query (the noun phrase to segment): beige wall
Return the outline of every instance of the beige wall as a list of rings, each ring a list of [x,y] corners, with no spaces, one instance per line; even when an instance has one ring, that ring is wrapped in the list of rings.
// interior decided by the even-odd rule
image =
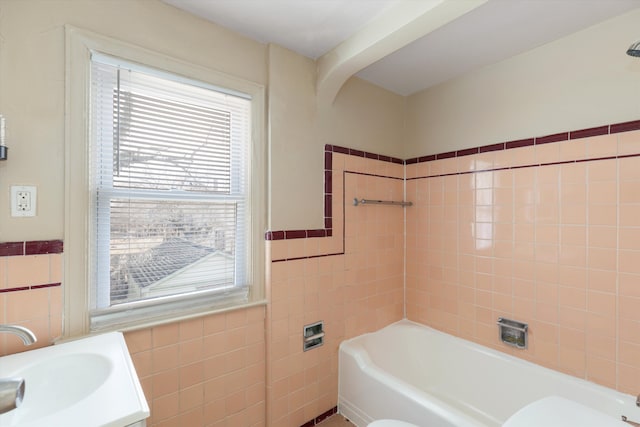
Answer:
[[[323,165],[321,160],[324,149],[320,142],[316,132],[316,122],[317,112],[315,100],[315,62],[276,45],[269,45],[269,77],[268,94],[270,183],[269,184],[271,210],[268,225],[271,230],[296,229],[323,228]]]
[[[271,229],[307,229],[323,227],[323,171],[322,154],[326,143],[348,146],[382,154],[398,156],[402,153],[401,139],[404,117],[404,98],[357,79],[348,81],[333,105],[318,108],[315,102],[315,62],[277,46],[265,46],[155,0],[132,1],[128,0],[97,1],[93,0],[0,0],[0,113],[6,117],[10,161],[0,163],[0,241],[9,241],[59,238],[63,237],[64,199],[64,25],[69,24],[268,86],[269,100],[271,159]],[[38,189],[38,215],[34,218],[11,219],[9,208],[9,189],[10,185],[35,185]]]
[[[325,144],[337,145],[397,157],[402,154],[405,98],[380,88],[355,77],[348,80],[332,105],[318,105],[316,94],[316,63],[279,46],[271,45],[269,49],[269,92],[270,178],[271,214],[269,229],[276,230],[316,229],[324,227],[323,218],[324,167],[323,156]]]
[[[407,142],[405,154],[407,158],[525,138],[637,119],[640,115],[640,61],[624,54],[628,46],[639,38],[640,10],[636,10],[523,54],[481,69],[409,97],[407,101]]]
[[[9,148],[9,160],[0,164],[0,241],[51,239],[63,237],[64,209],[64,97],[65,61],[64,24],[70,24],[184,60],[211,68],[262,84],[266,84],[266,47],[260,44],[182,12],[161,2],[153,0],[136,1],[122,0],[99,1],[89,0],[28,0],[24,1],[0,0],[0,113],[6,117],[7,144]],[[11,219],[9,207],[9,189],[10,185],[36,185],[38,190],[38,212],[35,218]]]

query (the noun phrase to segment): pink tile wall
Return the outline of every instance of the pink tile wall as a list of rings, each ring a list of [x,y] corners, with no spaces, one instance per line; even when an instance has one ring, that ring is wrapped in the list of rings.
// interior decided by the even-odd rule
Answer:
[[[216,426],[257,427],[266,425],[265,374],[265,307],[253,307],[155,327],[127,333],[126,340],[151,410],[151,417],[147,422],[147,426]],[[61,335],[62,319],[62,241],[0,243],[0,323],[15,324],[25,326],[34,331],[39,341],[33,346],[25,347],[18,337],[8,334],[0,334],[0,356],[50,345]]]
[[[314,425],[316,417],[335,407],[337,403],[338,346],[342,340],[380,328],[403,317],[403,209],[391,206],[353,206],[353,198],[403,200],[403,165],[384,160],[368,158],[361,153],[332,152],[332,232],[331,237],[275,240],[269,242],[272,262],[268,285],[269,303],[267,310],[267,378],[268,426],[294,427]],[[324,346],[305,352],[302,348],[302,326],[324,320],[326,339]]]
[[[325,229],[269,232],[268,306],[234,311],[128,333],[126,338],[152,411],[151,426],[310,426],[335,408],[337,397],[338,344],[344,339],[375,330],[403,317],[405,306],[409,318],[541,364],[633,394],[640,378],[640,291],[636,290],[640,272],[640,132],[617,124],[616,133],[589,130],[501,144],[409,160],[406,167],[395,159],[332,146],[325,158]],[[0,321],[33,327],[45,346],[60,334],[61,315],[62,247],[55,242],[0,243]],[[500,315],[529,322],[532,340],[527,351],[513,350],[498,342],[495,321]],[[309,352],[302,352],[302,326],[323,319],[327,333],[325,345]],[[352,206],[353,198],[402,200],[405,171],[407,198],[415,204],[406,210],[406,243],[404,236],[404,209],[387,206]],[[0,355],[22,350],[11,336],[0,336]],[[403,286],[406,259],[406,299]]]
[[[252,427],[265,426],[265,340],[264,307],[254,307],[193,319],[126,333],[125,338],[151,410],[151,416],[147,421],[147,427],[163,427],[203,426],[210,427]]]
[[[0,334],[0,356],[11,354],[49,345],[61,335],[62,321],[62,297],[61,293],[62,271],[62,243],[58,241],[44,241],[42,242],[24,242],[0,243],[0,324],[11,324],[25,326],[35,333],[38,340],[36,344],[26,347],[18,337],[12,334]]]
[[[640,130],[568,140],[565,133],[561,141],[481,153],[407,165],[407,197],[417,204],[407,211],[407,316],[411,319],[566,373],[626,392],[637,394],[640,376],[640,269]],[[530,345],[528,350],[514,350],[499,342],[496,321],[500,316],[521,320],[530,324]]]

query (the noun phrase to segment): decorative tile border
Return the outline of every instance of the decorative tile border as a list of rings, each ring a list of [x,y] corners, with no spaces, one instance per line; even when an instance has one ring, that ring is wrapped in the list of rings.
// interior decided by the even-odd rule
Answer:
[[[270,260],[273,263],[295,261],[299,260],[334,256],[339,255],[344,255],[345,251],[345,223],[344,219],[346,215],[345,209],[346,175],[348,174],[374,177],[404,181],[404,178],[368,173],[343,170],[343,186],[342,193],[343,197],[342,212],[342,228],[342,247],[339,252],[333,252],[310,255],[305,255],[294,257],[278,258]],[[326,236],[329,237],[332,235],[332,230],[324,230],[298,230],[271,232],[267,232],[267,236],[272,238],[266,240],[280,240],[295,239],[309,237],[322,237],[323,231],[326,231]]]
[[[511,141],[444,153],[407,159],[404,163],[406,165],[450,158],[460,157],[494,151],[498,151],[529,146],[546,144],[556,142],[568,141],[578,139],[597,136],[607,135],[631,131],[640,130],[640,120],[620,123],[567,132],[558,133],[539,137]]]
[[[513,170],[534,167],[554,166],[579,163],[598,161],[619,159],[635,157],[640,157],[640,153],[638,154],[630,154],[591,158],[575,160],[571,160],[542,163],[533,163],[515,166],[508,166],[476,170],[466,171],[462,171],[429,175],[425,175],[408,178],[406,180],[408,181],[429,178],[448,177],[446,176],[464,175],[488,172],[494,172],[506,170]]]
[[[56,283],[44,284],[20,287],[10,288],[0,289],[0,294],[3,293],[15,292],[22,291],[34,290],[46,288],[57,287],[61,286],[61,281]]]
[[[332,163],[333,153],[338,153],[399,164],[407,165],[451,158],[460,157],[484,153],[572,140],[590,137],[640,130],[640,120],[631,121],[548,135],[532,138],[511,141],[454,151],[412,158],[404,160],[397,158],[329,144],[325,145],[324,190],[324,216],[325,228],[310,230],[294,230],[266,231],[265,240],[269,241],[332,236],[333,221],[332,202]],[[585,161],[602,160],[613,158],[621,158],[630,156],[614,156],[612,157],[540,164],[534,164],[519,167],[541,166]],[[416,177],[408,179],[417,179],[421,177]],[[473,173],[471,172],[459,172],[463,173]]]
[[[45,240],[43,241],[33,241],[11,242],[6,242],[0,243],[0,257],[25,256],[36,255],[59,254],[63,253],[63,240]],[[25,291],[61,286],[60,282],[51,283],[0,289],[0,293],[5,293]]]
[[[45,240],[43,241],[34,241],[12,242],[8,242],[0,243],[0,257],[9,256],[38,255],[63,253],[63,240]]]
[[[313,419],[307,422],[300,426],[301,427],[311,427],[316,425],[320,423],[326,419],[336,414],[337,414],[337,406],[336,406]]]

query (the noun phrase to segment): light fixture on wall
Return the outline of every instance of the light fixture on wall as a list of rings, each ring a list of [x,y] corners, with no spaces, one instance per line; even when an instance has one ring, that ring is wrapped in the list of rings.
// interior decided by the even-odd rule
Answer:
[[[636,41],[638,42],[633,43],[628,49],[626,53],[631,56],[636,57],[640,57],[640,41]]]
[[[5,119],[1,114],[0,116],[0,160],[7,160],[7,151],[8,149],[5,144]]]

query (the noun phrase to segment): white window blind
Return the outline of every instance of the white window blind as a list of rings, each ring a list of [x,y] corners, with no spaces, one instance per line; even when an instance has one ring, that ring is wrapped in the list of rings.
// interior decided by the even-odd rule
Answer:
[[[91,188],[93,196],[91,274],[93,281],[90,310],[93,329],[100,329],[102,324],[117,323],[124,312],[128,318],[153,316],[156,310],[172,310],[181,305],[218,304],[246,299],[248,290],[250,251],[247,228],[249,204],[247,159],[250,135],[250,100],[247,96],[99,54],[93,54],[91,62]]]

